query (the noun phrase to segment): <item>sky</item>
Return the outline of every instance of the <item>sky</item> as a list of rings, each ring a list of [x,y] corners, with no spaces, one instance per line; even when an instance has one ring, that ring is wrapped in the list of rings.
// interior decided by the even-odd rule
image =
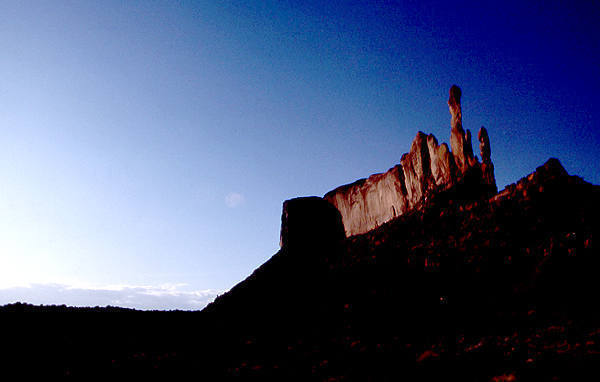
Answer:
[[[282,201],[299,196],[322,195],[336,187],[393,167],[410,145],[418,130],[435,134],[439,141],[449,142],[450,119],[447,104],[449,86],[456,83],[463,89],[463,126],[476,133],[482,125],[488,129],[499,189],[534,171],[550,157],[558,157],[568,172],[600,185],[598,166],[600,155],[600,8],[599,2],[525,1],[484,2],[372,1],[14,1],[0,2],[0,304],[20,302],[82,306],[110,305],[147,309],[199,309],[246,277],[278,250]]]

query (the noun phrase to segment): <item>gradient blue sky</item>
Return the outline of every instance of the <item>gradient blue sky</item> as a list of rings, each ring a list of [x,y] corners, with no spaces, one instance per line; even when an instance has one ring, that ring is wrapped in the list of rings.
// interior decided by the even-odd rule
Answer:
[[[597,2],[480,2],[196,1],[2,1],[0,11],[0,304],[16,301],[78,305],[120,305],[141,308],[200,308],[212,297],[236,284],[278,250],[281,203],[291,197],[323,194],[337,186],[385,170],[399,162],[418,130],[437,135],[439,141],[449,141],[448,89],[454,82],[463,88],[463,125],[475,132],[484,124],[490,133],[497,180],[501,188],[534,170],[551,156],[558,157],[568,171],[598,185],[600,150],[600,7]]]

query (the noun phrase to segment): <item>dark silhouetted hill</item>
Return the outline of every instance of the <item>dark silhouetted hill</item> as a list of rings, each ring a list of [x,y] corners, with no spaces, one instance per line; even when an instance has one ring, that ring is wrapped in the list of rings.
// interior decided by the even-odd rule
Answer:
[[[0,310],[3,327],[3,373],[8,374],[79,377],[199,379],[218,380],[232,375],[254,379],[346,381],[351,380],[396,380],[543,381],[597,379],[600,356],[600,320],[596,282],[600,261],[598,238],[600,188],[568,174],[556,159],[551,159],[533,173],[490,198],[474,192],[467,175],[462,183],[428,198],[423,207],[392,220],[371,231],[345,239],[338,214],[322,198],[299,198],[286,202],[282,219],[282,249],[251,275],[200,312],[141,312],[112,308],[70,309],[11,305]]]

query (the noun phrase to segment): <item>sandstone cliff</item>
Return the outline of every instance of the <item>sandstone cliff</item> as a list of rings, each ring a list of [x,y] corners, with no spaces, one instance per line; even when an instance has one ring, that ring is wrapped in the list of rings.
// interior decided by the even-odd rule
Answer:
[[[470,181],[474,180],[482,184],[489,195],[497,192],[488,133],[483,126],[479,132],[478,138],[482,163],[473,154],[470,131],[462,128],[461,91],[458,86],[452,85],[448,104],[451,116],[450,151],[446,143],[439,145],[435,136],[418,132],[411,146],[410,151],[402,156],[400,163],[384,173],[372,175],[366,179],[362,179],[353,183],[339,187],[327,193],[324,197],[340,211],[347,236],[364,233],[396,217],[421,206],[430,194],[448,189],[460,183],[469,175]]]

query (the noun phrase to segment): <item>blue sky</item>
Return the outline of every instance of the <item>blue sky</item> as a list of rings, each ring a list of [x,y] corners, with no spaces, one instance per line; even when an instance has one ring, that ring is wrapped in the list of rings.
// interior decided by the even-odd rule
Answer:
[[[489,130],[497,179],[500,189],[532,171],[551,156],[558,157],[569,172],[597,184],[600,147],[600,57],[599,6],[591,2],[505,2],[486,5],[479,2],[401,2],[179,1],[81,1],[31,2],[3,1],[0,6],[0,238],[0,304],[16,301],[78,305],[122,305],[140,308],[200,308],[213,296],[230,288],[277,251],[282,201],[296,196],[321,195],[336,187],[398,164],[418,130],[435,134],[440,141],[449,141],[448,88],[455,83],[463,88],[463,125],[475,132],[483,125]]]

